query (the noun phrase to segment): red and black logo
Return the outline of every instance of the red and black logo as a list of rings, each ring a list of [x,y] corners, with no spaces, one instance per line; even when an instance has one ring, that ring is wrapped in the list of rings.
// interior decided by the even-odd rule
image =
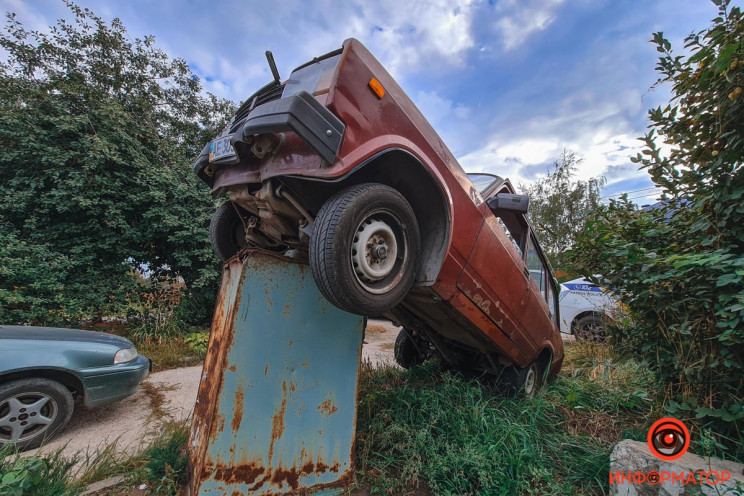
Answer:
[[[674,418],[662,418],[654,423],[650,428],[648,432],[647,440],[649,448],[654,455],[663,460],[669,461],[677,459],[686,453],[689,447],[690,441],[690,435],[686,426],[680,421]]]

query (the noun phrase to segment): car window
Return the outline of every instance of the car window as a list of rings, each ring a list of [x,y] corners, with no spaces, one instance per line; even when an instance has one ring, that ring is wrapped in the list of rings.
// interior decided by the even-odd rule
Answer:
[[[500,226],[505,233],[512,244],[519,254],[520,258],[523,258],[523,251],[518,242],[510,231],[501,217],[496,217],[497,220]]]
[[[556,311],[555,313],[556,303],[556,296],[553,287],[553,285],[549,283],[547,286],[547,300],[549,308],[551,318],[559,322],[555,319]]]
[[[546,268],[541,259],[538,253],[537,248],[531,235],[527,242],[526,262],[530,275],[536,283],[543,297],[545,298],[545,292]]]
[[[472,173],[468,173],[468,177],[473,184],[477,191],[484,197],[488,189],[495,183],[501,179],[495,176],[488,174]]]

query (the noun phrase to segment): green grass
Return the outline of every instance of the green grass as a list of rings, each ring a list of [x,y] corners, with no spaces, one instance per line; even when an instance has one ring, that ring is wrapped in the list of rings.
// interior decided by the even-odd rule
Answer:
[[[43,457],[22,457],[9,445],[0,448],[0,496],[20,496],[24,495],[45,496],[75,496],[82,491],[80,483],[74,481],[73,474],[74,461],[65,459],[61,454],[61,449]]]
[[[654,379],[640,363],[616,360],[604,346],[576,344],[568,346],[566,362],[560,376],[534,399],[506,398],[495,385],[487,381],[469,379],[441,368],[435,361],[407,372],[393,367],[374,368],[362,366],[357,432],[357,481],[372,494],[404,494],[418,489],[418,494],[451,495],[596,495],[608,493],[609,455],[615,443],[624,438],[642,439],[650,423],[659,415]],[[0,480],[13,471],[33,473],[34,490],[23,493],[4,492],[0,484],[0,496],[20,494],[75,496],[86,484],[115,475],[126,475],[128,484],[147,484],[153,496],[173,496],[187,479],[187,425],[183,423],[167,423],[151,445],[134,456],[124,455],[114,444],[82,461],[81,473],[71,473],[72,462],[55,453],[42,458],[30,457],[19,463],[17,457],[0,458]]]
[[[375,370],[365,365],[362,371],[357,441],[360,482],[371,486],[371,493],[396,494],[419,487],[427,487],[436,495],[554,494],[558,495],[605,494],[608,490],[609,455],[614,444],[624,437],[638,438],[647,426],[655,405],[649,396],[653,381],[642,366],[633,362],[617,363],[602,350],[578,345],[570,351],[569,363],[564,373],[535,399],[514,399],[505,397],[492,384],[466,379],[458,374],[443,370],[434,362],[407,372],[390,367]]]
[[[8,447],[0,448],[0,496],[77,496],[90,483],[119,475],[125,476],[127,486],[145,483],[149,488],[149,496],[175,496],[188,477],[188,458],[186,449],[188,434],[188,425],[184,422],[166,423],[151,444],[135,455],[121,451],[114,442],[94,454],[69,458],[62,457],[61,450],[48,454],[21,457]]]

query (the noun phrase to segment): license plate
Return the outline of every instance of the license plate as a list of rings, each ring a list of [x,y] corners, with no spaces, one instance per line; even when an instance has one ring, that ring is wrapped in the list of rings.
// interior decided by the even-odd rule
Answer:
[[[209,161],[212,162],[236,156],[236,152],[230,142],[232,135],[213,140],[210,144],[209,153]]]

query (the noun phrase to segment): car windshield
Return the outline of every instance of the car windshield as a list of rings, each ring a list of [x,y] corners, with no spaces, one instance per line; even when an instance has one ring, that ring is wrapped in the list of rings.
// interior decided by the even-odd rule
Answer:
[[[468,173],[469,178],[475,187],[481,195],[484,196],[484,193],[488,190],[491,185],[500,180],[501,179],[497,176],[489,174],[477,173]]]

